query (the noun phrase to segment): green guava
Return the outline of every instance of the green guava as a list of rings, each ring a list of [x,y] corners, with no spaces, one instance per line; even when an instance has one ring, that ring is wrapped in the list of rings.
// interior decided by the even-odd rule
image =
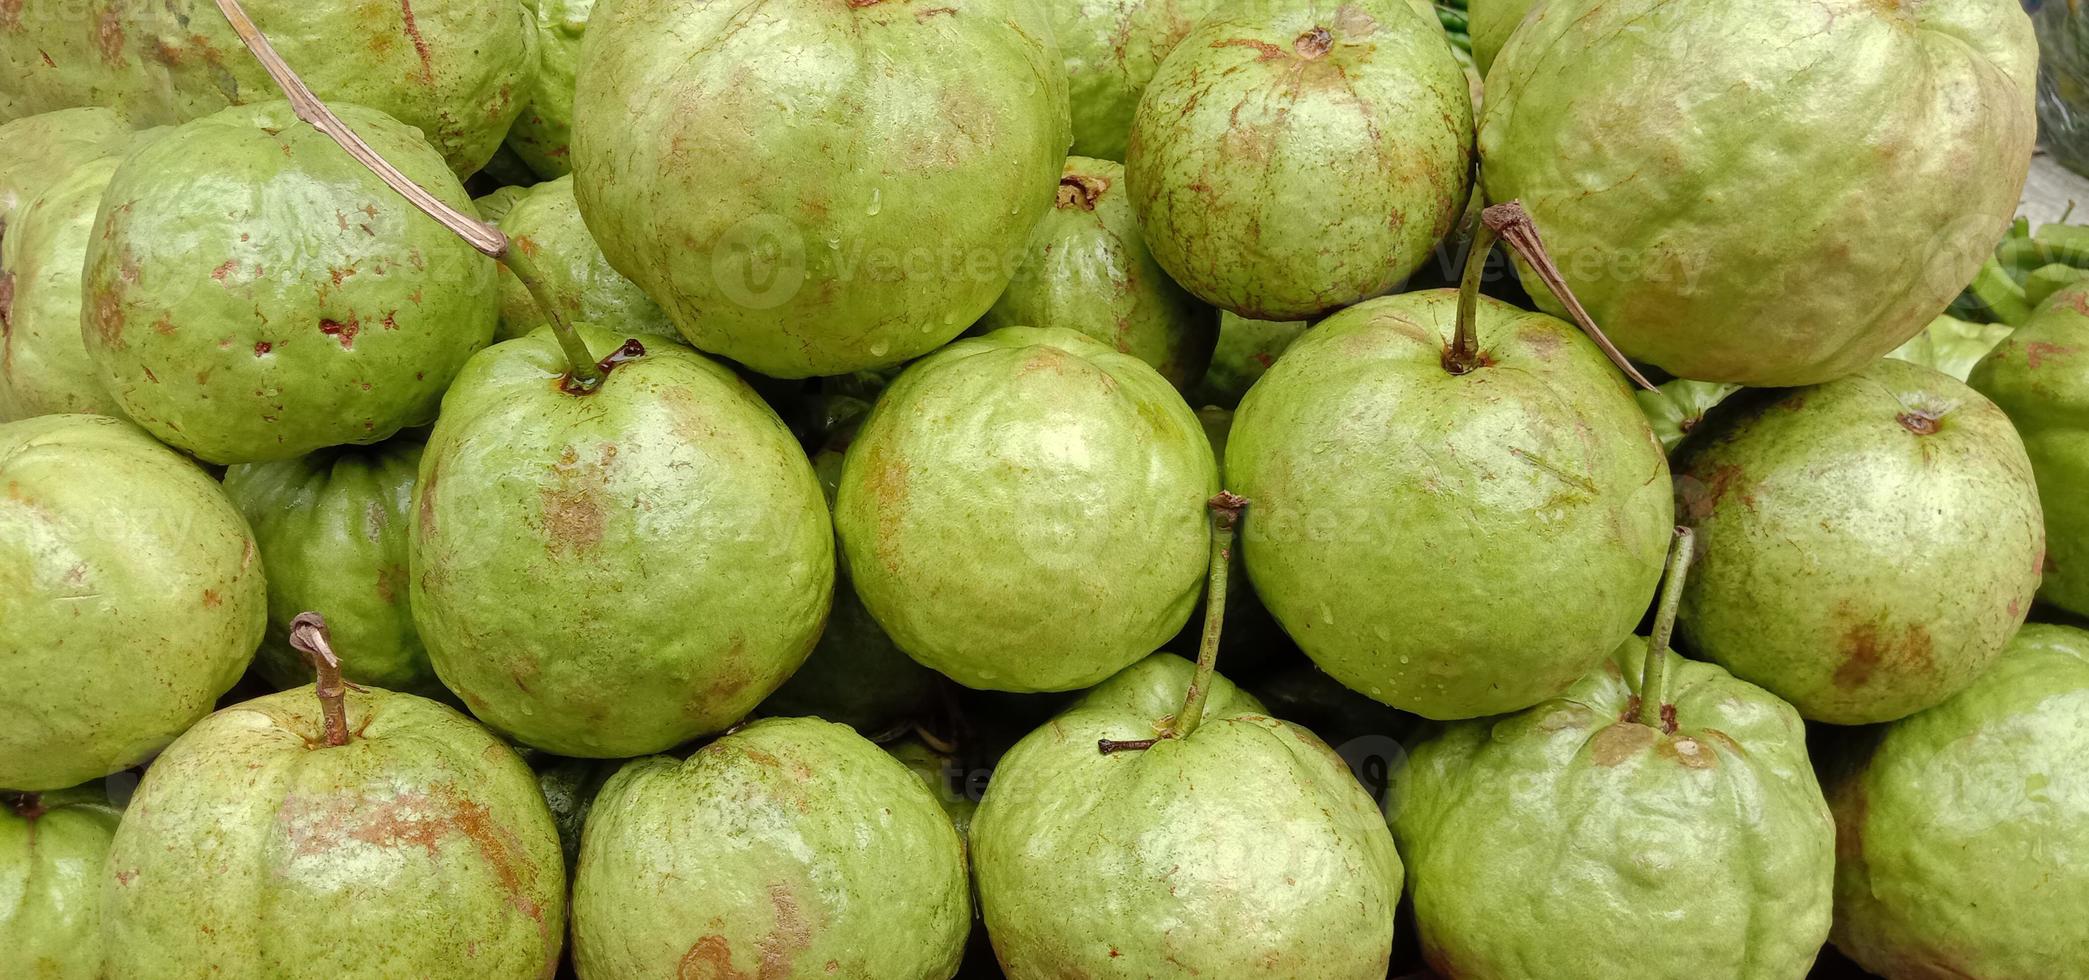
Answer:
[[[1886,356],[1929,367],[1960,381],[1965,381],[1976,364],[1991,350],[2009,336],[2014,328],[2008,324],[1971,322],[1948,316],[1939,316],[1922,331]]]
[[[103,191],[120,164],[120,158],[104,157],[72,166],[70,172],[16,209],[4,240],[0,240],[0,419],[17,419],[50,414],[79,413],[118,416],[122,414],[89,361],[82,338],[82,270]]]
[[[765,0],[737,5],[661,0],[626,0],[596,11],[583,54],[574,106],[572,152],[579,207],[611,263],[661,304],[692,344],[776,377],[795,378],[897,364],[941,346],[984,314],[1007,285],[1038,220],[1049,210],[1070,139],[1065,76],[1044,9],[1029,0],[944,0],[932,6],[901,0]]]
[[[415,627],[408,602],[408,530],[412,519],[411,495],[423,446],[418,434],[403,434],[377,446],[328,449],[292,460],[231,466],[223,478],[225,493],[248,518],[267,569],[269,628],[254,666],[279,690],[313,682],[313,667],[288,644],[293,617],[307,610],[321,610],[341,647],[342,673],[349,681],[430,696],[442,691]]]
[[[1394,833],[1409,867],[1408,884],[1424,955],[1439,975],[1465,978],[1542,977],[1552,980],[1629,976],[1796,980],[1806,976],[1829,931],[1836,846],[1833,825],[1808,758],[1803,722],[1790,705],[1717,667],[1668,653],[1664,723],[1652,727],[1637,720],[1648,644],[1636,636],[1560,695],[1511,716],[1452,723],[1414,748],[1397,787]]]
[[[1919,365],[1886,358],[1853,376],[1808,388],[1743,392],[1724,401],[1684,445],[1675,462],[1678,518],[1698,531],[1703,559],[1685,590],[1679,627],[1691,650],[1788,700],[1808,719],[1845,725],[1889,721],[1936,704],[1964,687],[1987,668],[2025,619],[2039,581],[2045,546],[2038,496],[2024,444],[2000,409],[1964,384]]]
[[[901,763],[926,786],[952,822],[961,842],[968,845],[971,824],[979,803],[968,794],[967,775],[952,752],[933,746],[919,737],[910,736],[884,746],[886,752]]]
[[[2039,488],[2047,547],[2040,598],[2077,615],[2089,616],[2089,499],[2082,492],[2089,483],[2089,284],[2081,284],[2057,293],[1979,363],[1970,376],[1971,385],[2003,409],[2021,436]]]
[[[136,133],[128,120],[113,111],[95,106],[60,110],[0,123],[0,145],[8,149],[0,161],[0,235],[4,233],[14,213],[52,184],[62,181],[82,165],[126,149]],[[0,13],[0,39],[5,35],[5,15]]]
[[[1390,705],[1436,719],[1475,717],[1526,708],[1566,689],[1632,633],[1654,593],[1673,523],[1666,457],[1620,375],[1590,339],[1564,321],[1477,296],[1478,365],[1462,374],[1450,371],[1445,355],[1456,329],[1458,292],[1435,290],[1371,300],[1328,318],[1300,337],[1241,400],[1225,458],[1228,487],[1254,502],[1243,524],[1242,554],[1257,595],[1307,655],[1343,684]]]
[[[1634,395],[1664,450],[1672,453],[1681,442],[1700,425],[1710,410],[1742,387],[1729,383],[1692,381],[1687,379],[1673,379],[1660,385],[1654,390],[1635,389]]]
[[[1046,4],[1065,65],[1070,94],[1073,152],[1079,156],[1118,161],[1125,160],[1129,132],[1140,96],[1164,60],[1204,17],[1224,5],[1218,0],[1050,0]]]
[[[508,131],[505,145],[523,159],[531,171],[545,179],[568,175],[572,169],[569,157],[577,74],[587,26],[595,0],[525,0],[536,35],[535,69],[526,76],[523,95],[527,105]]]
[[[1072,157],[1067,159],[1056,206],[1033,230],[1029,249],[1008,288],[980,321],[980,330],[1010,326],[1061,327],[1078,331],[1153,365],[1176,388],[1186,390],[1203,376],[1218,336],[1218,312],[1184,291],[1156,264],[1142,239],[1124,189],[1124,167],[1105,160]]]
[[[412,613],[437,674],[482,721],[528,745],[574,757],[628,757],[663,750],[736,723],[785,680],[810,652],[829,610],[835,566],[833,535],[818,483],[801,448],[775,414],[730,370],[675,343],[658,341],[634,357],[624,335],[583,327],[581,339],[597,352],[626,348],[600,388],[580,394],[563,382],[567,363],[549,329],[494,346],[471,360],[449,391],[421,461],[409,541]]]
[[[0,799],[0,974],[16,980],[101,980],[104,976],[100,928],[101,884],[104,860],[122,813],[98,782],[73,789]]]
[[[33,791],[67,788],[143,762],[202,716],[244,671],[261,639],[266,618],[266,589],[255,542],[245,521],[209,476],[126,421],[100,416],[55,414],[0,425],[0,621],[0,666],[9,682],[0,688],[0,788]]]
[[[2089,937],[2078,914],[2089,898],[2089,775],[2079,763],[2089,749],[2089,632],[2067,626],[2026,625],[1994,667],[1953,698],[1878,731],[1852,734],[1843,759],[1823,772],[1838,825],[1834,944],[1864,968],[1887,977],[2076,980],[2089,976]]]
[[[1186,737],[1157,739],[1145,750],[1101,752],[1099,741],[1153,738],[1182,707],[1194,666],[1173,654],[1155,654],[1123,670],[1017,744],[999,763],[970,829],[980,904],[997,956],[1010,978],[1238,976],[1248,969],[1288,977],[1385,978],[1403,870],[1383,815],[1334,752],[1303,728],[1266,716],[1259,702],[1214,674],[1200,725]]]
[[[1484,78],[1507,40],[1538,0],[1471,0],[1467,5],[1468,27],[1473,62],[1478,73]]]
[[[508,185],[499,187],[472,200],[481,219],[498,227],[507,214],[533,189],[529,186]]]
[[[1248,0],[1209,17],[1165,60],[1142,97],[1133,125],[1126,168],[1133,207],[1150,252],[1177,282],[1205,301],[1252,319],[1283,321],[1318,315],[1388,291],[1422,266],[1462,214],[1470,194],[1472,111],[1466,81],[1438,24],[1400,0]]]
[[[1094,684],[1148,654],[1178,631],[1197,602],[1208,558],[1205,501],[1218,490],[1217,467],[1201,425],[1173,387],[1147,363],[1064,328],[1009,327],[952,344],[908,367],[880,398],[849,447],[837,495],[834,520],[857,594],[877,621],[909,656],[967,686],[1021,692],[1070,690]]]
[[[574,962],[582,980],[641,977],[850,977],[945,980],[957,967],[972,919],[962,843],[934,798],[907,768],[846,727],[813,719],[763,719],[712,742],[683,761],[657,756],[629,762],[602,790],[588,819],[573,894]]]
[[[56,4],[33,0],[0,2],[0,121],[11,121],[81,107],[105,107],[131,117],[152,102],[151,81],[129,54],[122,10],[107,0],[91,0],[83,4]]]
[[[111,976],[269,980],[300,975],[366,979],[420,977],[549,978],[556,968],[565,927],[565,870],[552,820],[529,768],[503,743],[447,706],[377,688],[347,690],[338,745],[312,686],[273,694],[221,710],[182,736],[149,768],[114,838],[103,879],[104,934]]]
[[[1203,378],[1190,393],[1191,404],[1199,406],[1236,407],[1247,391],[1310,325],[1307,321],[1266,321],[1246,319],[1229,312],[1222,312],[1217,343],[1209,366]]]
[[[1684,378],[1777,387],[1818,383],[1858,371],[1918,333],[1971,280],[2014,214],[2035,142],[2034,92],[2037,49],[2027,17],[2011,0],[1932,0],[1920,3],[1784,0],[1744,5],[1717,0],[1549,0],[1523,19],[1491,65],[1478,143],[1487,200],[1520,200],[1542,230],[1552,256],[1591,315],[1626,354]],[[1533,282],[1533,297],[1549,312],[1561,309],[1548,290]]]
[[[434,418],[442,393],[469,355],[489,341],[497,314],[496,264],[408,203],[321,133],[297,120],[286,102],[232,108],[177,128],[126,157],[107,187],[86,256],[82,331],[88,354],[105,388],[127,415],[163,441],[215,464],[287,459],[329,446],[374,443]],[[336,102],[335,113],[410,178],[452,206],[471,207],[463,188],[415,131],[378,112]]]
[[[640,288],[613,269],[588,231],[574,199],[572,177],[562,177],[532,186],[503,216],[499,225],[510,238],[511,247],[526,252],[544,281],[542,285],[568,318],[647,336],[681,339],[664,312]],[[495,336],[498,341],[520,337],[548,322],[524,284],[504,267],[500,273],[500,321]]]

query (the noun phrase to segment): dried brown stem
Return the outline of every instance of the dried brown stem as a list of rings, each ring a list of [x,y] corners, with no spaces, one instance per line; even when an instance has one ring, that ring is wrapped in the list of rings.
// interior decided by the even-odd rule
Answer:
[[[1595,323],[1567,284],[1545,248],[1534,223],[1518,200],[1486,207],[1482,213],[1483,226],[1496,234],[1521,256],[1558,300],[1566,307],[1572,319],[1599,347],[1614,364],[1639,386],[1650,391],[1656,388],[1616,347]]]
[[[314,668],[317,676],[315,690],[321,704],[324,717],[325,743],[330,746],[345,746],[349,740],[344,704],[346,687],[342,677],[339,660],[331,648],[329,631],[322,616],[315,612],[303,612],[294,617],[289,630],[289,642],[294,649],[305,655]]]

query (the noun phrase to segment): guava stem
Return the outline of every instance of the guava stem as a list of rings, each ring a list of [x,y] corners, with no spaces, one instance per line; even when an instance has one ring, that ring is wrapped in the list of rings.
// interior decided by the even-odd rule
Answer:
[[[5,794],[8,809],[21,819],[34,821],[45,812],[40,794],[33,792]]]
[[[434,196],[401,173],[336,116],[284,60],[236,0],[214,0],[235,33],[286,96],[296,116],[325,135],[415,207],[467,242],[476,250],[503,263],[522,282],[554,330],[569,364],[569,390],[591,391],[601,383],[602,375],[572,326],[546,294],[542,279],[522,251],[513,248],[511,240],[495,227],[466,214]]]
[[[1463,375],[1481,365],[1476,334],[1477,301],[1485,267],[1498,236],[1495,230],[1482,219],[1474,232],[1461,277],[1459,291],[1458,316],[1453,340],[1443,359],[1444,368],[1453,375]]]
[[[1674,714],[1667,702],[1667,671],[1671,639],[1689,567],[1694,555],[1694,534],[1690,528],[1678,526],[1674,531],[1674,541],[1670,552],[1643,668],[1637,721],[1644,725],[1672,734],[1676,727]]]
[[[1186,738],[1199,728],[1214,674],[1222,630],[1235,530],[1249,500],[1227,491],[1222,491],[1206,502],[1212,516],[1211,548],[1207,582],[1204,625],[1194,674],[1183,705],[1165,736],[1174,738]]]
[[[344,701],[346,686],[342,677],[339,660],[331,648],[329,632],[323,617],[317,612],[302,612],[294,618],[289,630],[289,642],[293,648],[307,657],[316,671],[315,691],[321,703],[324,720],[325,743],[330,746],[344,746],[349,740]]]
[[[1486,207],[1482,213],[1482,226],[1492,230],[1523,258],[1559,301],[1567,308],[1572,319],[1599,347],[1616,366],[1638,385],[1650,392],[1656,388],[1615,346],[1595,323],[1567,284],[1545,248],[1534,223],[1518,200]]]

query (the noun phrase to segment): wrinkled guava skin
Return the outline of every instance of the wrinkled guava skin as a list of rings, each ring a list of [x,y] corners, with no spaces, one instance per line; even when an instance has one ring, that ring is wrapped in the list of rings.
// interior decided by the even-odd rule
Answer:
[[[1424,955],[1439,974],[1464,978],[1541,977],[1566,980],[1644,976],[1792,980],[1805,977],[1828,933],[1835,855],[1833,823],[1808,758],[1803,722],[1788,704],[1715,666],[1669,654],[1666,704],[1673,706],[1676,729],[1670,732],[1636,722],[1647,643],[1635,636],[1566,692],[1516,715],[1451,724],[1413,749],[1400,780],[1393,830],[1405,860]]]
[[[321,133],[295,119],[287,102],[233,108],[184,125],[126,157],[105,191],[83,273],[83,339],[103,386],[126,414],[161,440],[212,463],[289,459],[332,445],[375,443],[434,418],[443,390],[467,358],[491,338],[497,313],[496,264],[408,203]],[[378,112],[337,102],[331,107],[345,122],[411,179],[454,207],[470,208],[469,197],[415,132]]]
[[[103,957],[100,930],[101,884],[104,860],[121,814],[97,782],[76,789],[0,800],[0,974],[16,980],[102,980]]]
[[[149,768],[114,839],[104,876],[104,934],[111,977],[266,980],[297,975],[352,978],[439,977],[535,980],[552,976],[563,940],[565,871],[555,830],[531,770],[508,747],[458,712],[426,699],[373,688],[346,693],[347,746],[326,745],[319,698],[305,686],[219,710],[182,736]]]
[[[105,157],[77,165],[15,212],[0,246],[0,420],[69,413],[122,415],[90,363],[81,337],[82,270],[102,193],[121,160]]]
[[[1736,394],[1713,411],[1675,460],[1678,520],[1697,530],[1700,558],[1683,594],[1677,625],[1689,649],[1788,700],[1808,719],[1846,725],[1889,721],[1936,704],[1967,685],[1999,655],[2030,609],[2045,551],[2041,514],[2030,461],[2007,417],[1994,404],[1959,382],[1917,365],[1887,358],[1851,377],[1809,388]]]
[[[1886,356],[1929,367],[1960,381],[1966,381],[1975,365],[1990,351],[2012,333],[2013,327],[2005,323],[1978,323],[1940,315],[1922,331]]]
[[[585,226],[574,198],[572,178],[564,177],[534,185],[502,215],[500,226],[510,239],[512,248],[524,250],[543,280],[544,289],[571,321],[585,322],[642,335],[681,339],[664,312],[638,287],[613,269]],[[549,322],[524,284],[504,267],[500,271],[500,322],[495,334],[498,341],[520,337]]]
[[[2006,412],[2025,445],[2040,492],[2048,549],[2039,597],[2077,615],[2089,616],[2089,498],[2082,489],[2089,486],[2089,283],[2060,291],[1977,365],[1970,377],[1970,384]]]
[[[1487,200],[1523,202],[1576,295],[1624,352],[1683,378],[1787,387],[1826,381],[1861,369],[1919,332],[1971,279],[2013,216],[2034,145],[2035,45],[2028,18],[2011,0],[1936,0],[1915,4],[1846,0],[1780,0],[1742,5],[1716,0],[1549,0],[1521,22],[1489,71],[1479,146]],[[1533,294],[1549,311],[1559,309],[1540,286]]]
[[[320,611],[326,618],[345,679],[353,682],[424,695],[442,691],[416,631],[408,603],[408,530],[412,515],[410,500],[423,445],[418,437],[404,434],[377,446],[332,448],[292,460],[229,467],[222,482],[226,494],[248,519],[268,571],[269,625],[254,666],[278,689],[313,683],[314,669],[287,643],[290,623],[301,612]]]
[[[1671,452],[1700,424],[1711,409],[1738,390],[1740,386],[1724,383],[1673,379],[1659,385],[1655,391],[1635,389],[1633,394],[1647,418],[1654,433],[1666,451]]]
[[[858,977],[947,980],[956,970],[972,919],[962,842],[934,798],[907,768],[846,727],[809,718],[761,720],[705,746],[684,761],[655,756],[630,762],[602,789],[588,818],[574,890],[574,960],[581,980],[651,977]]]
[[[1190,393],[1191,403],[1196,406],[1236,407],[1246,392],[1309,325],[1306,321],[1266,321],[1246,319],[1229,312],[1222,312],[1217,344],[1205,376]]]
[[[1186,390],[1203,376],[1218,336],[1218,312],[1181,289],[1154,260],[1141,237],[1125,191],[1123,166],[1105,160],[1071,157],[1066,162],[1056,206],[1033,229],[1029,250],[1009,286],[979,324],[987,330],[1008,326],[1061,327],[1082,332],[1116,349],[1143,359],[1179,389]]]
[[[1206,19],[1165,61],[1142,97],[1131,136],[1127,172],[1133,207],[1153,257],[1181,286],[1210,303],[1249,318],[1280,321],[1307,318],[1387,291],[1421,266],[1461,214],[1469,197],[1473,122],[1466,80],[1441,29],[1402,0],[1248,0]]]
[[[57,415],[1,424],[0,428],[0,595],[0,670],[9,680],[0,687],[0,788],[35,791],[69,787],[142,762],[209,711],[217,697],[232,686],[251,660],[266,623],[266,594],[262,566],[248,525],[207,474],[123,420],[99,416]]]
[[[70,175],[79,166],[121,151],[131,140],[135,131],[128,120],[111,110],[99,107],[82,107],[45,113],[0,124],[0,146],[8,147],[5,155],[0,157],[0,232],[10,224],[13,213],[51,185]]]
[[[1671,535],[1671,494],[1666,459],[1621,377],[1592,342],[1564,321],[1479,296],[1475,333],[1484,364],[1460,376],[1448,372],[1442,357],[1455,332],[1457,293],[1439,289],[1374,300],[1332,316],[1301,336],[1240,403],[1227,445],[1227,486],[1252,501],[1241,525],[1241,552],[1257,594],[1306,654],[1344,685],[1395,707],[1440,720],[1514,711],[1553,696],[1582,676],[1632,632],[1654,593]]]
[[[450,390],[422,458],[410,535],[411,609],[438,675],[481,720],[531,746],[575,757],[627,757],[660,751],[738,722],[800,665],[818,637],[833,591],[835,545],[821,490],[802,449],[774,413],[730,370],[673,342],[654,341],[645,355],[613,368],[600,388],[582,396],[560,390],[566,362],[548,329],[475,356]],[[580,336],[597,353],[615,350],[627,336],[583,327]]]
[[[918,661],[970,687],[1019,692],[1072,690],[1096,683],[1149,653],[1177,632],[1198,600],[1208,560],[1209,534],[1205,501],[1219,490],[1216,463],[1200,423],[1175,390],[1146,363],[1071,330],[1012,327],[952,344],[910,366],[883,394],[848,449],[836,501],[835,522],[859,598],[900,647]]]
[[[2079,913],[2089,900],[2089,775],[2079,762],[2089,750],[2089,634],[2069,626],[2026,625],[1992,669],[1950,700],[1850,745],[1850,758],[1824,775],[1838,824],[1835,945],[1867,970],[1896,978],[1981,978],[1985,980],[2078,980],[2089,975],[2089,940]]]
[[[778,378],[828,375],[900,363],[942,345],[977,320],[1003,291],[1027,246],[1030,228],[1049,210],[1070,140],[1065,75],[1043,8],[1027,0],[765,0],[735,5],[695,0],[630,0],[595,12],[583,51],[572,144],[577,196],[584,216],[611,263],[661,304],[692,344]]]
[[[1150,749],[1101,754],[1098,739],[1149,739],[1181,706],[1194,666],[1171,654],[1154,654],[1095,688],[1069,709],[1027,736],[1003,757],[970,827],[981,909],[999,961],[1012,980],[1074,976],[1108,978],[1266,975],[1325,978],[1383,978],[1386,973],[1402,876],[1401,862],[1380,810],[1334,752],[1303,728],[1269,717],[1255,700],[1215,674],[1201,725],[1188,738],[1159,740]]]
[[[582,44],[595,0],[526,0],[536,35],[535,69],[528,74],[524,82],[526,106],[508,132],[505,145],[525,161],[530,170],[545,180],[562,176],[571,172],[570,146],[574,99]]]
[[[1069,87],[1074,154],[1117,162],[1125,159],[1128,136],[1140,96],[1164,60],[1204,17],[1222,5],[1219,0],[1047,0],[1052,26],[1064,58]]]
[[[1468,33],[1474,65],[1484,79],[1494,59],[1515,29],[1538,0],[1472,0],[1468,4]]]

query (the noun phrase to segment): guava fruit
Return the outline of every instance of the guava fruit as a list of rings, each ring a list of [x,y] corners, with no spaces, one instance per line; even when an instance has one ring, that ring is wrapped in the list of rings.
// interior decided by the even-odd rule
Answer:
[[[2081,489],[2089,483],[2089,283],[2066,289],[2056,294],[1979,363],[1970,375],[1970,384],[2006,412],[2024,443],[2039,488],[2047,546],[2040,597],[2054,606],[2089,617],[2089,502]]]
[[[513,248],[525,251],[542,274],[550,301],[560,304],[568,318],[636,334],[681,339],[664,312],[638,287],[613,269],[587,230],[574,199],[572,177],[563,177],[535,185],[502,216],[500,226],[510,237]],[[500,321],[495,336],[498,341],[523,336],[547,321],[520,279],[503,268],[500,275]]]
[[[1545,233],[1554,259],[1595,320],[1627,354],[1684,378],[1769,386],[1816,384],[1860,370],[1920,331],[1966,285],[2010,222],[2033,150],[2036,46],[2024,11],[2010,0],[1938,0],[1917,4],[1792,0],[1742,5],[1714,0],[1548,0],[1523,19],[1490,67],[1478,143],[1487,200],[1520,200]],[[1534,287],[1533,296],[1550,312],[1560,309],[1548,290]]]
[[[1742,387],[1728,383],[1692,381],[1687,379],[1672,379],[1651,390],[1635,390],[1634,395],[1664,450],[1673,453],[1677,446],[1700,425],[1711,409]]]
[[[2015,329],[2009,324],[1977,323],[1946,316],[1938,316],[1928,327],[1886,356],[1928,367],[1960,381],[1966,381],[1973,367]]]
[[[122,414],[89,361],[82,338],[82,270],[103,191],[121,159],[105,157],[78,164],[14,212],[5,240],[0,240],[0,420],[51,414],[80,413],[118,416]]]
[[[1125,159],[1129,131],[1140,96],[1164,60],[1204,17],[1223,5],[1217,0],[1053,0],[1045,4],[1063,57],[1069,85],[1074,154],[1117,162]]]
[[[967,775],[952,752],[931,744],[918,736],[908,736],[883,747],[886,752],[901,763],[926,786],[953,824],[961,843],[968,845],[971,822],[976,813],[978,802],[967,793]]]
[[[103,879],[104,934],[111,977],[271,978],[321,975],[348,978],[435,977],[546,978],[556,969],[565,919],[565,873],[556,832],[531,771],[506,745],[450,708],[414,695],[344,686],[336,664],[324,664],[316,685],[269,695],[220,710],[180,737],[148,770],[114,838]],[[292,632],[302,650],[327,650],[317,617],[306,616]]]
[[[436,694],[442,692],[410,613],[407,537],[413,514],[410,501],[423,444],[418,434],[403,434],[376,446],[331,448],[292,460],[231,466],[223,478],[224,491],[250,522],[267,571],[269,628],[254,666],[279,690],[311,683],[314,669],[289,643],[293,619],[304,610],[322,610],[341,647],[342,675],[350,681],[409,693]]]
[[[483,195],[474,198],[473,203],[480,218],[486,222],[497,227],[505,217],[522,198],[529,194],[532,188],[528,186],[507,185],[499,187]]]
[[[1946,699],[1986,669],[2024,620],[2039,581],[2045,545],[2038,496],[2024,444],[2000,409],[1965,384],[1918,365],[1888,358],[1844,379],[1800,389],[1742,392],[1717,406],[1675,460],[1678,519],[1698,531],[1703,559],[1684,592],[1680,624],[1689,649],[1789,701],[1810,720],[1862,725],[1900,718]]]
[[[0,670],[10,681],[0,688],[0,788],[35,791],[69,787],[139,764],[204,715],[245,670],[263,634],[267,595],[255,542],[244,519],[209,476],[126,421],[101,416],[57,415],[0,425],[0,588]]]
[[[1070,139],[1064,70],[1043,8],[1026,0],[947,0],[932,6],[898,0],[773,0],[737,6],[669,0],[629,0],[595,11],[580,66],[572,136],[575,188],[582,214],[612,264],[661,304],[691,344],[773,377],[798,378],[897,364],[941,346],[984,314],[1007,285],[1038,220],[1050,209]],[[709,38],[694,49],[675,38]]]
[[[0,158],[0,235],[4,233],[14,213],[50,185],[64,179],[83,164],[117,153],[129,145],[135,132],[130,122],[110,109],[96,107],[83,107],[56,111],[0,123],[0,146],[8,147],[6,155]],[[0,38],[6,31],[4,15],[0,15]]]
[[[534,758],[525,757],[531,764],[556,829],[567,872],[571,874],[577,863],[581,839],[587,817],[600,790],[620,766],[622,761],[566,758],[536,753]]]
[[[2089,711],[2089,632],[2061,625],[2025,625],[1993,668],[1949,700],[1876,731],[1850,734],[1843,756],[1823,772],[1838,825],[1834,944],[1864,968],[1888,977],[2089,978],[2089,937],[2077,913],[2089,900],[2089,779],[2078,762],[2089,749],[2089,732],[2080,721]]]
[[[334,445],[375,443],[433,418],[443,391],[468,356],[490,339],[497,314],[495,264],[401,198],[320,132],[298,121],[286,102],[232,108],[178,127],[125,158],[105,190],[85,261],[83,333],[88,355],[105,388],[127,415],[165,442],[215,464],[285,459]],[[445,203],[469,209],[464,190],[415,131],[376,111],[340,104],[334,110],[377,151]]]
[[[1455,371],[1449,358],[1458,339],[1458,291],[1434,290],[1370,300],[1328,318],[1301,335],[1240,402],[1226,451],[1228,487],[1256,502],[1243,527],[1243,556],[1256,593],[1301,648],[1337,681],[1385,703],[1438,720],[1516,711],[1552,697],[1582,676],[1633,632],[1654,593],[1673,522],[1668,468],[1662,450],[1620,376],[1594,342],[1563,321],[1476,295],[1472,366]]]
[[[1484,78],[1496,57],[1518,25],[1539,0],[1472,0],[1467,5],[1470,48],[1476,70]]]
[[[98,782],[73,789],[39,794],[0,795],[0,975],[27,980],[103,980],[103,963],[100,931],[101,879],[104,860],[122,813]]]
[[[1147,363],[1064,328],[1011,327],[958,341],[910,365],[882,395],[849,446],[836,498],[835,523],[857,594],[878,623],[911,657],[967,686],[1019,692],[1072,690],[1096,683],[1156,649],[1180,628],[1196,603],[1207,559],[1204,501],[1219,489],[1215,461],[1199,422],[1173,387]]]
[[[1066,161],[1056,205],[1034,228],[1028,251],[1009,286],[982,319],[979,327],[989,330],[1007,326],[1060,327],[1079,331],[1150,364],[1179,389],[1186,390],[1203,376],[1218,336],[1218,313],[1176,285],[1153,259],[1140,235],[1126,195],[1122,164],[1073,156]]]
[[[152,81],[127,50],[123,8],[107,0],[92,0],[83,4],[57,4],[33,0],[0,4],[0,122],[81,107],[105,107],[134,118],[153,103]]]
[[[588,818],[573,894],[575,966],[582,980],[646,977],[860,977],[946,979],[956,970],[972,919],[963,850],[955,829],[925,787],[905,767],[844,726],[801,717],[760,720],[710,743],[683,761],[658,756],[630,762],[605,786]]]
[[[1422,951],[1438,974],[1463,978],[1545,977],[1549,980],[1641,976],[1790,980],[1806,977],[1829,931],[1835,830],[1808,757],[1804,724],[1790,705],[1714,665],[1686,660],[1666,647],[1675,607],[1671,596],[1650,640],[1629,638],[1595,669],[1559,695],[1514,715],[1449,724],[1415,746],[1398,780],[1393,827],[1408,875]]]
[[[523,159],[531,171],[546,180],[571,173],[570,146],[575,91],[583,40],[595,0],[526,0],[536,38],[535,68],[524,79],[524,99],[527,104],[507,133],[505,145]]]
[[[451,387],[421,460],[409,538],[412,613],[437,674],[482,721],[528,745],[574,757],[625,757],[660,751],[738,721],[788,677],[812,648],[829,609],[835,563],[833,537],[819,486],[803,451],[776,415],[731,370],[672,342],[643,343],[584,327],[579,340],[596,351],[620,350],[600,387],[583,392],[567,380],[569,365],[549,328],[490,348],[472,359]]]
[[[1205,376],[1189,394],[1192,405],[1232,409],[1246,392],[1310,324],[1305,321],[1264,321],[1247,319],[1228,312],[1222,312],[1217,343]]]
[[[1202,300],[1248,318],[1280,321],[1307,318],[1386,292],[1421,267],[1464,211],[1470,192],[1472,110],[1465,79],[1439,26],[1401,0],[1253,0],[1229,7],[1204,20],[1162,64],[1139,102],[1125,166],[1133,208],[1151,254],[1173,279]]]

